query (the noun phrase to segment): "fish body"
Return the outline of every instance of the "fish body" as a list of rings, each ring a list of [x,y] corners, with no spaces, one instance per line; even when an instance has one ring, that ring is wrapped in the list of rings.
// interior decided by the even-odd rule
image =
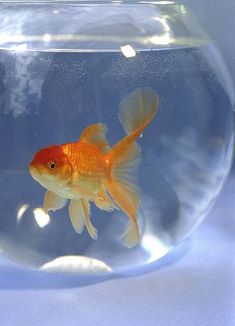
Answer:
[[[90,221],[90,202],[94,203],[98,208],[108,211],[115,209],[121,209],[129,217],[130,223],[124,236],[124,241],[127,247],[133,247],[138,243],[140,235],[137,220],[137,213],[140,203],[140,193],[135,181],[134,172],[140,161],[140,148],[136,140],[151,121],[157,112],[157,97],[153,90],[146,88],[139,88],[127,96],[120,104],[119,119],[127,134],[124,138],[111,148],[106,138],[107,127],[100,123],[88,126],[76,142],[49,146],[38,151],[29,165],[29,171],[34,179],[47,189],[43,206],[45,213],[64,207],[68,199],[71,200],[69,207],[69,213],[72,224],[76,232],[81,233],[85,224],[90,235],[93,239],[97,239],[97,231]]]
[[[77,142],[61,145],[61,149],[68,158],[71,165],[71,177],[69,183],[71,189],[67,195],[67,199],[76,199],[77,197],[78,187],[85,190],[89,191],[93,194],[96,194],[98,192],[102,185],[103,180],[108,177],[108,165],[104,158],[102,151],[94,145],[80,141]]]

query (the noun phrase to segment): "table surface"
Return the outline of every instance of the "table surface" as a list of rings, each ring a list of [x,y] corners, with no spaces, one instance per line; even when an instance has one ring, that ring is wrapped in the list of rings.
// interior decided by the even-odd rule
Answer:
[[[235,190],[235,176],[230,176],[221,195],[211,213],[189,239],[178,247],[172,252],[146,270],[116,277],[93,279],[85,277],[46,274],[41,272],[32,272],[10,263],[2,258],[0,260],[0,326],[22,325],[26,326],[30,325],[104,325],[129,325],[206,326],[235,326]]]

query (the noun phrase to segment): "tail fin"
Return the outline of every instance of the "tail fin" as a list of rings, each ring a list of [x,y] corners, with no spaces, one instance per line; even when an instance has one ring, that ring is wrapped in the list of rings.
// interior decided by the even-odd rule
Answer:
[[[157,112],[158,99],[157,96],[153,90],[149,88],[137,88],[136,90],[127,96],[121,101],[120,105],[119,116],[119,120],[128,135],[135,133],[137,138],[151,121]]]
[[[139,231],[137,221],[137,213],[140,203],[140,199],[139,190],[135,183],[135,171],[140,161],[140,147],[135,141],[137,138],[152,120],[157,111],[157,97],[153,90],[144,88],[142,89],[137,89],[123,100],[120,105],[119,119],[128,135],[115,145],[105,158],[109,162],[110,168],[110,176],[106,184],[109,193],[117,205],[127,214],[130,219],[130,224],[128,227],[124,236],[124,240],[127,247],[133,247],[139,242]]]

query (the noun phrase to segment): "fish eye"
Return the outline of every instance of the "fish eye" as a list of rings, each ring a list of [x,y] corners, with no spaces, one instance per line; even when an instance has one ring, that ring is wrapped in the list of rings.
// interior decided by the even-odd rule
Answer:
[[[56,163],[54,161],[50,161],[48,164],[49,169],[55,169],[56,167]]]

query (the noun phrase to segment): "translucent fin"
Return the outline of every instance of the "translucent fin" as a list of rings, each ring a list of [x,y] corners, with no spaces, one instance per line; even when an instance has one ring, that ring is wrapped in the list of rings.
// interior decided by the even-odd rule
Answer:
[[[90,205],[88,200],[84,199],[81,200],[85,215],[85,221],[88,232],[93,239],[96,240],[98,239],[97,231],[95,227],[92,224],[90,220]]]
[[[64,207],[66,205],[67,199],[61,197],[54,193],[50,191],[47,191],[44,198],[43,209],[46,214],[51,210],[55,211],[60,209]]]
[[[128,227],[124,236],[124,240],[127,247],[133,247],[139,242],[139,233],[137,221],[137,211],[140,204],[140,199],[139,190],[135,183],[135,175],[136,169],[140,161],[140,148],[135,141],[151,121],[157,112],[157,97],[153,90],[146,88],[139,88],[126,97],[120,104],[119,119],[128,135],[118,142],[105,157],[105,159],[109,164],[111,173],[106,183],[107,189],[112,198],[119,207],[127,214],[130,219],[130,224]]]
[[[139,129],[143,130],[150,122],[154,116],[157,112],[157,108],[158,100],[157,96],[153,90],[149,88],[138,88],[123,99],[120,104],[119,116],[119,120],[128,135]]]
[[[139,146],[134,142],[128,142],[128,144],[124,143],[122,151],[122,146],[118,147],[118,151],[116,150],[111,152],[108,156],[113,163],[112,169],[111,176],[108,180],[106,185],[109,193],[117,205],[127,214],[130,219],[131,223],[128,227],[126,232],[124,236],[124,241],[127,247],[131,248],[137,244],[139,240],[139,232],[137,222],[137,211],[140,204],[140,192],[139,188],[135,185],[135,173],[134,173],[139,162],[140,150]]]
[[[80,137],[80,141],[92,144],[98,147],[101,151],[101,152],[105,154],[106,153],[110,150],[110,147],[107,140],[106,139],[106,135],[107,129],[106,125],[99,123],[98,124],[94,124],[87,127],[84,131]]]
[[[126,230],[123,236],[124,242],[124,244],[127,246],[125,247],[131,248],[135,246],[139,241],[139,231],[137,223],[131,222],[126,229]]]
[[[74,229],[77,233],[82,233],[84,225],[85,225],[85,214],[83,206],[81,200],[71,200],[69,207],[69,211],[70,219]]]
[[[106,193],[102,188],[101,188],[99,192],[97,193],[97,197],[95,201],[95,204],[99,209],[107,211],[111,211],[118,208],[113,201]]]
[[[134,246],[138,243],[139,239],[139,233],[137,221],[137,212],[140,202],[140,198],[138,188],[134,185],[124,180],[116,180],[114,179],[112,183],[108,183],[108,190],[113,199],[120,208],[127,214],[130,219],[130,224],[127,229],[124,235],[124,242],[126,246],[130,248]]]
[[[95,240],[98,238],[97,233],[97,231],[90,221],[90,208],[89,201],[85,199],[81,199],[79,200],[71,200],[71,202],[69,208],[70,219],[74,229],[77,233],[81,233],[83,229],[84,225],[86,225],[87,230],[91,237]]]

